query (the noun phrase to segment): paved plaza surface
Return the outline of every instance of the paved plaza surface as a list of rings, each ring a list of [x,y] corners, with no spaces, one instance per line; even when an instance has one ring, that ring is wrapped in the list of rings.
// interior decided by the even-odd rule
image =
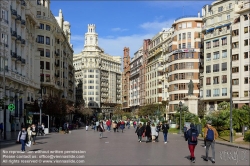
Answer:
[[[203,146],[203,141],[200,140],[195,150],[196,162],[192,164],[188,159],[189,155],[190,155],[187,143],[181,135],[177,134],[168,134],[168,143],[164,145],[162,132],[160,135],[160,142],[155,142],[145,143],[145,137],[143,142],[138,142],[134,127],[126,130],[123,132],[114,133],[113,131],[110,132],[104,131],[104,138],[100,139],[98,132],[92,130],[86,131],[84,129],[74,130],[69,134],[51,133],[45,136],[37,136],[37,145],[32,145],[30,148],[26,147],[26,153],[19,153],[21,148],[21,144],[15,144],[13,140],[1,142],[0,148],[1,148],[1,165],[63,165],[249,165],[249,150],[217,144],[215,145],[216,155],[215,164],[210,161],[206,162],[201,158],[205,155],[205,150]],[[211,149],[209,155],[211,158]]]

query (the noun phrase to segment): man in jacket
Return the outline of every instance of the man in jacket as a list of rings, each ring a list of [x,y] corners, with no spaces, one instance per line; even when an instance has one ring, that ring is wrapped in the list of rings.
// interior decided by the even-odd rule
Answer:
[[[188,140],[188,145],[190,153],[190,160],[194,163],[195,163],[195,159],[194,152],[196,146],[198,142],[198,138],[199,134],[193,123],[190,124],[190,129],[186,131],[185,138],[187,142]]]
[[[167,122],[165,122],[162,127],[163,134],[164,138],[164,144],[168,143],[167,142],[167,137],[169,128],[169,124],[168,126]]]
[[[208,121],[206,125],[206,128],[204,130],[204,137],[206,140],[206,157],[204,159],[205,161],[209,161],[208,160],[209,147],[211,146],[212,150],[212,163],[215,163],[215,139],[219,138],[218,137],[218,133],[217,130],[213,127],[211,126],[212,122],[210,121]]]

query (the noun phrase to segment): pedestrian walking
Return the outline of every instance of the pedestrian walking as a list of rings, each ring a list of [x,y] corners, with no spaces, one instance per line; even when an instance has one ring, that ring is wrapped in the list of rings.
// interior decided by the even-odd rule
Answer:
[[[64,134],[69,134],[69,124],[70,123],[66,122],[64,124],[64,132],[65,130]]]
[[[0,137],[2,137],[3,129],[3,123],[0,123]]]
[[[126,125],[128,128],[129,130],[130,128],[130,121],[129,118],[126,124]]]
[[[95,126],[96,124],[96,130],[99,131],[98,128],[99,130],[98,126],[99,128],[99,121],[96,121]]]
[[[125,127],[125,123],[122,119],[120,126],[121,131],[122,129],[122,134]]]
[[[105,130],[104,125],[103,127],[103,122],[100,122],[98,127],[99,131],[100,140],[102,137],[103,139],[103,133]]]
[[[146,135],[146,143],[151,141],[151,129],[150,122],[148,122],[146,126],[145,137]]]
[[[188,146],[190,153],[190,158],[191,162],[195,163],[195,159],[194,152],[196,146],[198,142],[198,138],[199,134],[197,129],[195,127],[193,123],[191,123],[190,126],[189,130],[186,131],[185,138],[187,142],[188,140]]]
[[[138,138],[138,142],[141,142],[142,141],[142,137],[144,130],[144,129],[141,123],[137,126],[135,133],[137,133]]]
[[[86,131],[88,131],[89,124],[89,120],[86,120]]]
[[[206,139],[206,154],[205,158],[202,158],[206,161],[208,161],[208,155],[210,146],[211,146],[212,152],[212,163],[215,163],[215,139],[219,138],[218,137],[218,133],[216,129],[210,125],[213,123],[210,121],[208,121],[206,125],[206,128],[204,130],[204,136]]]
[[[164,144],[168,143],[167,142],[167,138],[168,134],[169,126],[167,123],[167,121],[165,121],[162,127],[163,134],[164,138]]]
[[[33,143],[34,146],[36,144],[35,140],[36,142],[36,138],[38,131],[38,127],[34,124],[32,124],[31,131],[32,131],[31,135]]]
[[[153,123],[151,127],[152,143],[153,142],[157,141],[156,140],[156,138],[158,135],[157,129],[154,123]]]
[[[117,126],[117,132],[119,132],[119,130],[121,123],[121,121],[122,120],[118,121]]]
[[[161,129],[161,124],[159,122],[156,127],[156,130],[157,134],[155,140],[157,142],[159,142],[159,133]]]
[[[44,123],[42,123],[41,127],[42,135],[45,136],[45,131],[44,133],[45,127]]]
[[[110,119],[106,121],[107,129],[109,132],[111,129],[111,120]]]
[[[30,147],[31,146],[31,142],[32,132],[31,125],[29,125],[27,129],[27,133],[28,137],[27,140],[27,144],[26,145]]]
[[[133,126],[135,130],[136,127],[136,121],[133,121]]]
[[[25,151],[25,146],[27,138],[26,139],[27,135],[27,132],[25,127],[23,127],[21,131],[19,133],[17,138],[17,142],[20,142],[21,144],[21,150],[23,154]]]
[[[117,122],[115,120],[112,124],[112,129],[113,127],[114,132],[116,132],[117,126]]]

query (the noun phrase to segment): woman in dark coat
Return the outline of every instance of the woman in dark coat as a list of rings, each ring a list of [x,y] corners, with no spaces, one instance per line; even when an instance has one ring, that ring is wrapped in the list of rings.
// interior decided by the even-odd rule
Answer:
[[[145,134],[146,138],[146,143],[150,141],[151,135],[151,131],[150,122],[148,122],[146,126],[146,130]]]
[[[136,134],[137,132],[138,138],[138,142],[141,142],[143,133],[144,131],[144,129],[141,123],[137,126],[137,128],[135,132]]]

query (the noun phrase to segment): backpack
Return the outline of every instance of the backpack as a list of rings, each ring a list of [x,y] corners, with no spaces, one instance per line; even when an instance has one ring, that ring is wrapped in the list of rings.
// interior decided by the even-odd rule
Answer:
[[[210,141],[214,141],[214,131],[213,130],[208,128],[207,135],[206,136],[206,140]]]
[[[195,143],[197,143],[197,134],[196,130],[192,129],[191,131],[190,142]]]

